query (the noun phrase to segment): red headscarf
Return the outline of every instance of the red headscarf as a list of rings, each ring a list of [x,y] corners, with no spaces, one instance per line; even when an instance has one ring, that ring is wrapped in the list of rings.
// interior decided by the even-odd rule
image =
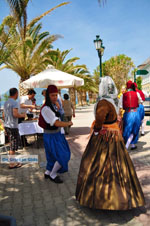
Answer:
[[[58,90],[56,86],[54,85],[49,85],[48,88],[47,88],[49,93],[58,93]]]
[[[126,85],[127,87],[127,89],[133,88],[132,87],[133,82],[130,80],[129,80]]]
[[[133,85],[134,83],[135,88],[137,88],[137,85],[134,81]]]

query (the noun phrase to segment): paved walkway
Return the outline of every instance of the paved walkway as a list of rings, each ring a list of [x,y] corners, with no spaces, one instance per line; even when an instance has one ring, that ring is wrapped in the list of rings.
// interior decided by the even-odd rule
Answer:
[[[150,224],[150,126],[146,128],[146,136],[140,137],[137,151],[130,151],[130,155],[133,161],[146,198],[146,208],[135,209],[127,211],[110,211],[92,210],[82,207],[76,202],[74,194],[75,192],[77,176],[81,157],[88,140],[88,135],[90,130],[89,126],[94,118],[93,113],[93,106],[89,106],[81,109],[78,108],[76,112],[76,118],[73,119],[74,125],[71,129],[70,135],[66,137],[71,147],[72,156],[69,165],[69,172],[63,175],[64,183],[58,185],[44,179],[43,177],[45,162],[45,155],[42,143],[42,138],[40,141],[39,150],[34,143],[30,148],[18,151],[19,154],[38,154],[39,158],[39,164],[26,164],[22,167],[18,169],[9,170],[7,164],[0,164],[0,214],[14,216],[17,221],[17,226],[95,226],[100,226],[104,225],[111,226],[149,226]]]

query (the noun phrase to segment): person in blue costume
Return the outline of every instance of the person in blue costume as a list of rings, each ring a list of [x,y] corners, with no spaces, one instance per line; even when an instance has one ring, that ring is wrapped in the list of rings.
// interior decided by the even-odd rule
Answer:
[[[58,90],[56,86],[54,85],[49,85],[46,91],[46,98],[45,103],[42,107],[40,112],[39,121],[39,126],[41,126],[44,130],[43,138],[47,162],[46,171],[44,175],[46,179],[50,179],[52,182],[57,183],[63,183],[62,179],[59,177],[57,173],[63,173],[68,171],[68,163],[70,159],[70,151],[69,146],[65,138],[64,134],[61,133],[61,127],[64,127],[73,125],[72,121],[66,122],[62,122],[60,119],[60,114],[57,109],[56,104],[58,96]]]
[[[137,148],[136,144],[138,140],[139,135],[139,131],[141,123],[141,120],[140,115],[138,109],[140,101],[141,103],[141,98],[139,93],[136,92],[135,87],[135,86],[132,81],[129,80],[127,83],[127,92],[123,94],[121,99],[120,99],[122,102],[122,106],[119,106],[125,110],[125,112],[123,116],[123,136],[126,146],[127,150],[128,149],[130,144],[131,144],[131,150],[133,150]]]

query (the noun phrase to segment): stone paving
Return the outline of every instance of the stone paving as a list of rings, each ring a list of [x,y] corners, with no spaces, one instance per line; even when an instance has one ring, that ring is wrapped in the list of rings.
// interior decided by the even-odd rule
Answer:
[[[137,151],[129,151],[131,157],[133,161],[146,198],[146,204],[145,208],[141,208],[125,211],[110,211],[92,210],[81,206],[76,202],[74,194],[75,193],[76,183],[81,157],[87,143],[91,124],[94,118],[93,111],[93,105],[76,109],[76,118],[73,120],[74,124],[67,139],[70,145],[72,155],[69,164],[69,172],[63,175],[64,184],[55,184],[50,181],[43,178],[45,162],[45,154],[41,137],[39,141],[39,147],[38,150],[35,143],[30,147],[18,151],[18,154],[35,154],[39,156],[39,164],[24,164],[21,168],[10,170],[6,164],[0,164],[0,214],[16,217],[17,226],[96,226],[117,226],[121,225],[126,226],[150,226],[150,127],[146,126],[146,131],[145,136],[140,137]],[[29,142],[33,142],[33,139],[29,138]]]

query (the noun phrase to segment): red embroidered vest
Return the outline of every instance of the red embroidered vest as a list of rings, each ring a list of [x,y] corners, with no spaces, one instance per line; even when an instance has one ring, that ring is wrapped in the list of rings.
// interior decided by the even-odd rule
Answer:
[[[47,105],[43,104],[43,106],[41,108],[39,118],[38,125],[44,129],[51,130],[55,130],[59,128],[55,126],[49,126],[51,125],[47,123],[44,119],[41,113],[41,112],[43,108],[44,107]]]
[[[138,97],[136,92],[134,91],[129,91],[123,94],[123,109],[125,110],[129,108],[137,108],[139,106],[138,101]]]

